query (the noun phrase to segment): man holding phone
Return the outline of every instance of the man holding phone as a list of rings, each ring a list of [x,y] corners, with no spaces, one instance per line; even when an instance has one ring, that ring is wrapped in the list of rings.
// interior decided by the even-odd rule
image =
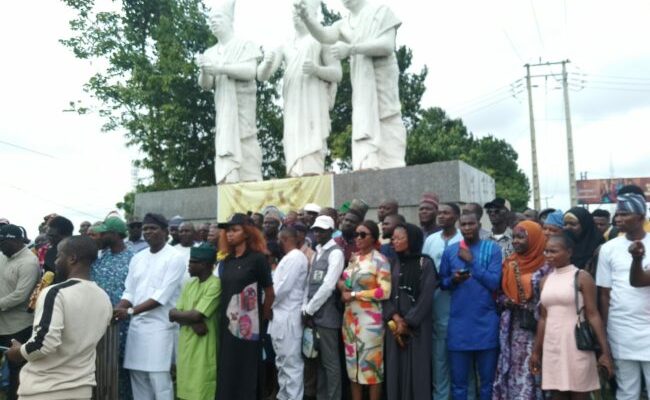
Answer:
[[[460,218],[460,227],[463,240],[447,247],[442,256],[440,268],[441,288],[451,292],[450,314],[447,337],[451,376],[452,400],[466,400],[468,395],[468,374],[473,365],[477,365],[480,381],[480,400],[487,400],[492,398],[492,389],[498,354],[498,342],[499,320],[494,293],[500,287],[502,258],[500,247],[494,242],[480,239],[480,224],[477,214],[465,213]]]

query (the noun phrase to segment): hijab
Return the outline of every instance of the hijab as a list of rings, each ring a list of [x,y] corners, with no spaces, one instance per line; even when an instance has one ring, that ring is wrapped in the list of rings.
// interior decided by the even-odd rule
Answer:
[[[507,257],[503,264],[502,287],[505,294],[510,298],[521,304],[530,299],[533,293],[532,286],[532,275],[545,264],[545,259],[543,254],[546,243],[546,238],[541,227],[538,223],[531,221],[523,221],[515,226],[514,231],[521,229],[525,230],[528,240],[528,248],[521,254],[516,252]],[[520,299],[515,269],[515,264],[518,265],[520,273],[520,279],[526,299]]]
[[[399,280],[399,285],[400,289],[404,289],[409,292],[413,299],[417,300],[420,293],[420,283],[422,272],[422,268],[421,261],[422,255],[421,251],[424,243],[424,236],[422,231],[418,226],[408,223],[397,225],[396,229],[402,228],[406,230],[408,242],[408,251],[396,253],[401,266]]]
[[[603,235],[597,229],[594,222],[593,217],[586,209],[579,207],[574,207],[565,213],[565,219],[568,215],[578,220],[581,226],[582,232],[578,237],[571,232],[567,232],[570,238],[576,243],[571,258],[571,263],[580,269],[584,269],[593,257],[596,250],[599,246],[605,242]]]

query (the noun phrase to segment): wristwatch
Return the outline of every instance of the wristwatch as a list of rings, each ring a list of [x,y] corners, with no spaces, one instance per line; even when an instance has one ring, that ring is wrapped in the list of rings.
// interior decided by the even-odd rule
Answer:
[[[129,307],[127,310],[127,315],[131,317],[132,316],[134,315],[134,309],[133,307]]]
[[[358,294],[354,291],[351,292],[351,297],[354,298],[356,298],[356,294]]]

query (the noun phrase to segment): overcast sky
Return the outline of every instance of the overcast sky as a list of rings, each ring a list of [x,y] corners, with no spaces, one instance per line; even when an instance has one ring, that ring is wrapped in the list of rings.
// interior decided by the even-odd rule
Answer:
[[[398,32],[398,43],[410,46],[414,53],[414,71],[427,64],[429,71],[422,107],[439,106],[463,121],[478,136],[489,134],[509,141],[519,153],[521,168],[530,176],[531,165],[527,98],[523,81],[525,63],[570,59],[571,103],[577,175],[583,170],[592,178],[649,176],[650,172],[650,46],[646,43],[650,33],[650,5],[647,1],[553,0],[440,1],[386,0],[403,23]],[[0,81],[0,160],[4,170],[0,175],[0,215],[26,227],[33,236],[42,216],[53,211],[69,217],[77,225],[83,220],[101,220],[132,186],[131,160],[138,155],[136,149],[126,149],[121,133],[101,133],[102,119],[96,115],[79,116],[66,110],[70,100],[88,100],[81,87],[98,66],[77,59],[57,41],[69,36],[68,23],[73,14],[61,1],[10,1],[0,6],[0,50],[3,54]],[[535,78],[534,103],[538,142],[542,203],[566,209],[569,205],[566,143],[562,94],[558,80]],[[237,32],[267,47],[277,46],[290,35],[290,0],[239,0],[236,13]],[[535,74],[560,73],[560,68],[541,67],[534,70]],[[328,6],[344,12],[340,0],[327,0]],[[101,7],[111,7],[110,2],[99,2]]]

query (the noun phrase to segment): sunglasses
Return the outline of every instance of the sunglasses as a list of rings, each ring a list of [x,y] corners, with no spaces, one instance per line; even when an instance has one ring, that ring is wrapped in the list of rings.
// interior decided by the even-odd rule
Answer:
[[[365,239],[366,237],[370,236],[370,234],[366,232],[357,232],[355,231],[353,235],[354,238],[358,238],[357,237],[361,239]]]

